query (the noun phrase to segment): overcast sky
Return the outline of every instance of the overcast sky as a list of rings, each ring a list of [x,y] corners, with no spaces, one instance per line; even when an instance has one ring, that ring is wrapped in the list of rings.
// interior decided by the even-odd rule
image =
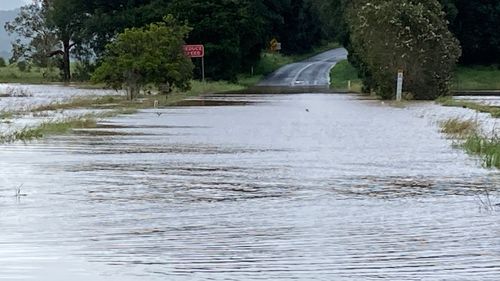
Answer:
[[[0,10],[10,10],[15,9],[30,2],[32,0],[0,0]]]

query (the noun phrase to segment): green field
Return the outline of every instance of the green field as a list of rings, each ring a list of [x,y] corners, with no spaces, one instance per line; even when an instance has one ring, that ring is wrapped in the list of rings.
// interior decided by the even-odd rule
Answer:
[[[55,82],[59,81],[59,74],[58,70],[54,68],[52,69],[45,68],[33,67],[28,71],[21,72],[16,65],[10,65],[5,67],[0,67],[0,83],[16,83],[39,84],[46,83]]]
[[[463,90],[500,90],[500,66],[461,66],[457,68],[453,82],[453,89],[458,91]]]
[[[453,81],[452,82],[452,91],[466,91],[495,90],[500,90],[500,70],[499,66],[459,66],[455,72]],[[351,90],[357,92],[361,90],[362,84],[361,80],[357,76],[356,69],[347,61],[342,61],[333,68],[331,72],[331,87],[335,89],[346,90],[349,79],[352,84]]]

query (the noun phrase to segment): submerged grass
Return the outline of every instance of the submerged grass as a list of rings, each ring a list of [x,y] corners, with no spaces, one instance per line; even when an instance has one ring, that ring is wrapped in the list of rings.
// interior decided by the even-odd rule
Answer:
[[[76,118],[70,118],[60,121],[48,121],[43,123],[36,127],[22,129],[7,135],[0,135],[0,143],[19,141],[28,141],[40,138],[49,135],[63,134],[70,133],[73,129],[84,128],[95,128],[97,123],[96,119],[113,117],[122,114],[131,114],[136,113],[139,109],[150,108],[154,106],[156,100],[158,106],[165,106],[174,105],[187,98],[208,94],[243,90],[245,86],[223,82],[206,82],[192,81],[192,89],[186,92],[175,91],[167,96],[163,95],[148,95],[139,97],[135,100],[131,101],[127,100],[125,96],[110,96],[95,98],[78,98],[62,103],[54,103],[37,107],[30,110],[34,116],[41,117],[46,117],[50,116],[49,111],[67,110],[80,108],[93,109],[107,109],[103,112],[90,114]],[[0,119],[11,118],[14,113],[1,111],[0,114]]]
[[[97,122],[94,118],[90,117],[81,117],[77,118],[71,118],[63,120],[52,122],[48,121],[41,124],[36,127],[30,128],[26,128],[16,131],[11,134],[5,135],[0,135],[0,143],[6,143],[18,141],[29,141],[42,138],[49,135],[58,135],[70,133],[73,129],[84,128],[94,128],[97,126]]]
[[[5,119],[11,119],[14,115],[14,113],[9,111],[0,111],[0,120]]]
[[[458,118],[452,118],[447,120],[440,123],[441,128],[441,132],[456,137],[461,137],[468,136],[473,134],[477,134],[479,129],[479,125],[477,121],[473,120],[462,120]]]
[[[487,113],[491,114],[491,116],[495,118],[499,118],[500,116],[500,106],[498,106],[486,105],[468,101],[458,100],[454,99],[450,97],[441,97],[443,98],[439,98],[435,101],[437,102],[444,106],[455,107],[460,107],[474,110],[483,113]]]
[[[500,168],[500,138],[495,134],[491,137],[481,133],[479,128],[480,124],[474,120],[461,120],[457,118],[452,118],[440,123],[441,131],[446,134],[455,139],[457,142],[456,146],[464,149],[468,153],[472,155],[476,155],[480,157],[484,166],[488,168]]]
[[[472,134],[466,138],[462,146],[468,153],[478,155],[482,158],[483,164],[485,167],[492,168],[500,168],[500,139],[498,136],[490,137],[490,138],[477,134]]]

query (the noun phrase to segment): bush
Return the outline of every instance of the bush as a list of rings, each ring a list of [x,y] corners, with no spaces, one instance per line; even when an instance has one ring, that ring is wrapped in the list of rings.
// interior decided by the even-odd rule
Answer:
[[[30,66],[28,62],[24,61],[21,61],[17,63],[17,65],[18,69],[22,72],[29,72],[30,70]]]
[[[119,88],[126,84],[129,99],[133,99],[147,84],[153,84],[158,88],[167,84],[169,89],[175,87],[181,90],[189,90],[193,67],[191,60],[184,55],[182,48],[184,41],[191,28],[177,21],[170,15],[165,17],[163,22],[153,23],[143,28],[137,28],[127,29],[117,36],[116,40],[109,44],[106,49],[107,53],[102,64],[97,68],[92,77],[95,82],[104,82],[115,88]]]
[[[371,1],[361,0],[349,8],[348,20],[350,29],[352,46],[358,61],[355,65],[364,70],[366,82],[383,98],[393,98],[395,94],[395,80],[398,70],[403,70],[405,76],[404,91],[412,94],[417,99],[434,99],[440,96],[448,94],[450,89],[453,69],[461,53],[459,43],[449,30],[442,8],[438,0],[427,0],[423,1],[411,0],[390,1],[380,0]]]
[[[1,68],[6,67],[7,63],[6,65],[6,60],[2,57],[0,57],[0,66]]]

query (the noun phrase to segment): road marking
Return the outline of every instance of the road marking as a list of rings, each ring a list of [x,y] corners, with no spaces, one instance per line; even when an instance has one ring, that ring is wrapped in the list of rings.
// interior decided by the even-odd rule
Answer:
[[[303,72],[308,68],[315,64],[316,64],[316,62],[312,62],[314,63],[311,63],[299,70],[299,71],[294,77],[291,84],[292,86],[296,84],[298,78],[302,72]]]

